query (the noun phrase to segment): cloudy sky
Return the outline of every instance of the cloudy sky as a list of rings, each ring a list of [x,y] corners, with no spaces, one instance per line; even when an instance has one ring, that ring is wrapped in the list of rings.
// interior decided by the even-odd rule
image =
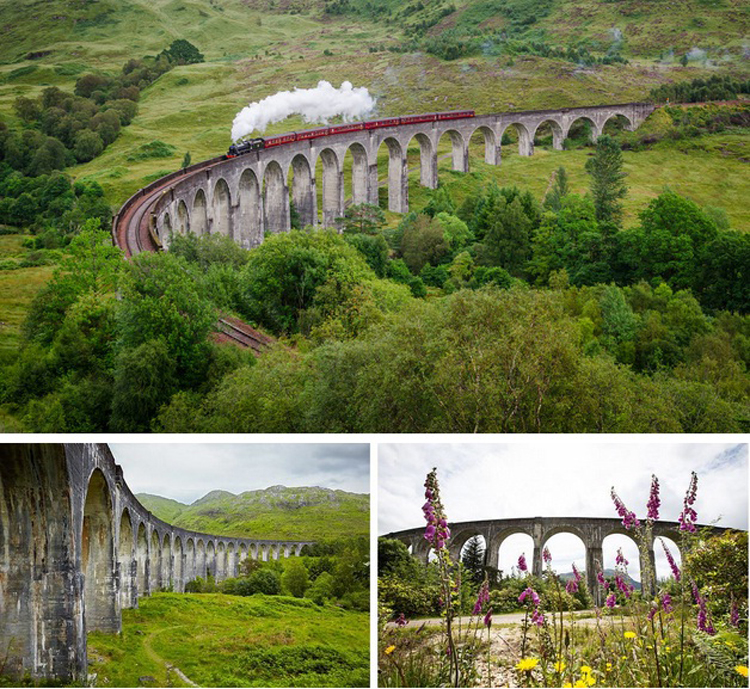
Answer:
[[[110,447],[117,462],[122,466],[126,482],[134,493],[151,493],[189,504],[213,490],[225,490],[236,494],[275,485],[296,486],[316,486],[358,493],[369,493],[369,444],[200,444],[162,443],[158,444],[110,443]]]
[[[616,517],[609,491],[613,485],[625,504],[640,516],[645,516],[651,478],[656,473],[661,485],[661,518],[675,521],[679,515],[692,470],[698,474],[697,510],[700,522],[748,529],[748,446],[743,444],[689,443],[642,443],[594,444],[558,439],[554,441],[495,444],[380,444],[379,449],[379,492],[378,496],[379,534],[423,525],[424,479],[432,467],[437,467],[442,499],[449,521],[542,516],[571,516]],[[584,567],[584,546],[577,537],[560,533],[548,542],[557,571],[570,571],[571,562]],[[520,535],[507,538],[500,550],[500,568],[508,573],[522,551],[531,559],[532,538]],[[637,551],[627,536],[612,536],[605,540],[605,567],[613,567],[618,546],[632,563],[638,562]],[[658,545],[656,551],[658,576],[666,576],[669,568]],[[630,574],[638,578],[637,564]]]

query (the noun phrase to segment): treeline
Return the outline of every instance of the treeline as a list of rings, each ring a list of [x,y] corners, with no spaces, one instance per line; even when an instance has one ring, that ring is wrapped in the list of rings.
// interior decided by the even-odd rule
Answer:
[[[74,164],[87,162],[101,154],[104,149],[116,139],[122,127],[129,125],[136,113],[141,91],[176,65],[202,61],[203,57],[193,45],[181,38],[157,56],[130,60],[124,65],[120,74],[114,77],[96,73],[85,74],[78,79],[73,94],[53,86],[45,88],[38,98],[17,97],[14,104],[15,111],[23,126],[20,130],[12,129],[0,121],[0,160],[19,172],[31,177],[48,174]]]
[[[649,92],[649,99],[656,102],[690,103],[736,99],[741,95],[750,95],[750,80],[742,80],[729,76],[713,75],[705,79],[699,78],[687,81],[660,85]]]
[[[211,574],[206,578],[198,577],[186,585],[186,592],[199,593],[213,593],[218,592],[230,595],[249,596],[257,594],[291,596],[308,599],[319,605],[333,604],[349,610],[369,611],[369,540],[363,537],[336,540],[303,547],[301,555],[280,560],[263,561],[249,558],[242,562],[240,576],[217,583]]]

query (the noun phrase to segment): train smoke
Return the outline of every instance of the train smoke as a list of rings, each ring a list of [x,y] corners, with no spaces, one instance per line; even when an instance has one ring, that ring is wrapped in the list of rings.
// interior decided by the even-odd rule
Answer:
[[[353,87],[351,83],[345,80],[338,89],[326,81],[320,81],[316,88],[278,92],[257,102],[250,103],[237,114],[233,122],[231,137],[234,142],[256,130],[262,133],[269,124],[278,122],[294,114],[300,114],[306,123],[326,123],[331,117],[340,116],[347,122],[362,117],[374,109],[375,101],[365,87]]]

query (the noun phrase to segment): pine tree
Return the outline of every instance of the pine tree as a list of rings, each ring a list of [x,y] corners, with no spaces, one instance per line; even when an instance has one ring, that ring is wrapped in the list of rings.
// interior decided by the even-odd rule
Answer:
[[[470,578],[474,583],[479,584],[484,580],[484,558],[485,548],[482,539],[478,536],[473,536],[466,544],[462,552],[461,561]]]
[[[622,205],[619,200],[624,198],[627,192],[627,187],[623,181],[626,174],[622,170],[622,153],[618,142],[613,138],[607,135],[603,135],[598,138],[594,156],[587,161],[585,167],[586,171],[591,177],[591,191],[596,213],[596,217],[599,222],[607,222],[619,227],[621,223],[622,211]]]

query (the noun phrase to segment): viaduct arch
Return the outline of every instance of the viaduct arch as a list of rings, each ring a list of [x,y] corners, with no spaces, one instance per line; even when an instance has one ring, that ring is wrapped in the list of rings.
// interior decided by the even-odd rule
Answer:
[[[223,537],[180,529],[156,518],[141,505],[130,490],[107,444],[5,444],[0,447],[0,652],[4,673],[14,677],[54,678],[68,683],[87,680],[87,631],[121,632],[121,609],[137,607],[139,599],[163,588],[183,592],[187,582],[210,571],[220,580],[235,576],[244,558],[274,559],[299,555],[306,542]]]
[[[532,572],[535,576],[541,576],[544,568],[542,555],[545,544],[553,536],[559,533],[572,534],[580,538],[585,547],[586,583],[597,605],[602,605],[601,590],[597,584],[596,572],[603,567],[603,540],[611,535],[622,534],[632,538],[632,534],[625,529],[619,518],[553,517],[524,518],[474,521],[450,523],[451,536],[448,546],[452,560],[458,561],[464,544],[473,536],[483,536],[485,543],[485,566],[498,569],[499,551],[503,541],[511,535],[526,534],[533,539]],[[386,533],[384,537],[399,540],[411,549],[412,556],[427,563],[431,546],[424,536],[424,527]],[[666,537],[679,544],[680,540],[679,522],[659,521],[653,523],[653,538]],[[649,545],[648,554],[652,570],[655,571],[654,542]],[[721,534],[732,529],[697,525],[702,529],[708,529],[715,534]],[[643,574],[644,563],[641,563],[641,581],[645,580]]]
[[[114,219],[113,232],[116,241],[129,254],[157,246],[148,242],[147,234],[154,235],[163,246],[168,244],[170,232],[217,233],[231,236],[246,249],[261,243],[265,235],[290,230],[290,195],[303,223],[317,225],[322,211],[322,226],[334,226],[336,219],[344,214],[344,161],[348,153],[352,158],[350,186],[355,203],[378,203],[378,152],[385,149],[388,156],[388,209],[402,214],[409,211],[407,152],[410,145],[420,146],[420,185],[437,188],[438,145],[443,138],[450,143],[453,170],[469,172],[468,145],[474,133],[483,135],[485,163],[499,166],[502,159],[502,135],[509,127],[517,130],[519,155],[530,156],[534,154],[534,137],[539,127],[546,123],[552,128],[554,149],[561,149],[573,123],[583,119],[589,123],[593,141],[600,135],[609,119],[623,117],[629,130],[635,130],[656,107],[645,102],[549,110],[507,112],[453,120],[404,124],[308,138],[226,159],[222,157],[203,162],[155,181],[128,200]],[[322,208],[318,209],[315,172],[322,170]]]

